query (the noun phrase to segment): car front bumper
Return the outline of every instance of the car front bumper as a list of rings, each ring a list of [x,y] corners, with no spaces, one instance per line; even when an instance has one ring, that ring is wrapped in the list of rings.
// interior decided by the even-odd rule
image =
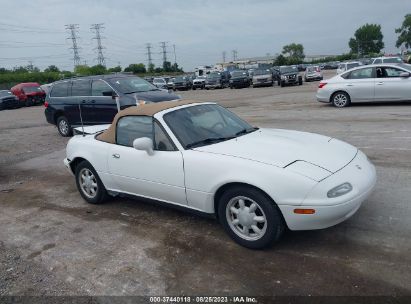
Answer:
[[[74,175],[71,169],[70,165],[71,161],[67,158],[66,157],[63,161],[64,164],[68,172],[72,175]]]
[[[322,229],[336,225],[350,218],[360,207],[362,203],[371,193],[376,183],[376,171],[373,165],[361,151],[358,151],[357,155],[350,163],[340,170],[317,184],[304,200],[300,206],[278,205],[290,230],[309,230]],[[331,189],[348,181],[354,187],[349,193],[335,198],[327,198],[327,192]],[[311,209],[315,210],[315,214],[298,214],[294,213],[294,209]]]

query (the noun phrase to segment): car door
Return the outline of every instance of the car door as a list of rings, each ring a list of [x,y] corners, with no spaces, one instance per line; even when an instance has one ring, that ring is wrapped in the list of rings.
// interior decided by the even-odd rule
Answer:
[[[400,77],[400,74],[407,71],[394,67],[385,67],[376,67],[377,77],[375,89],[375,94],[376,100],[384,101],[397,100],[411,100],[411,77]]]
[[[367,68],[362,68],[351,71],[347,77],[345,83],[344,88],[348,93],[350,95],[351,101],[373,101],[374,99],[375,83],[374,68],[370,67],[365,67]]]
[[[181,153],[174,145],[158,122],[154,120],[152,116],[125,116],[118,120],[116,128],[116,144],[112,145],[108,160],[109,172],[117,186],[118,191],[131,194],[155,199],[182,205],[187,205],[184,179],[183,157]],[[153,140],[154,144],[154,153],[150,156],[146,151],[136,150],[133,146],[133,142],[135,138],[147,137]]]
[[[93,105],[90,99],[91,92],[90,79],[80,79],[72,81],[71,90],[71,104],[70,106],[72,111],[78,115],[77,122],[76,124],[80,124],[82,119],[83,124],[93,124]],[[81,108],[81,119],[80,116],[80,111],[79,104]]]
[[[111,123],[114,117],[118,111],[116,101],[112,97],[113,90],[105,81],[101,80],[93,80],[91,86],[91,102],[93,109],[92,119],[94,123],[99,124]]]

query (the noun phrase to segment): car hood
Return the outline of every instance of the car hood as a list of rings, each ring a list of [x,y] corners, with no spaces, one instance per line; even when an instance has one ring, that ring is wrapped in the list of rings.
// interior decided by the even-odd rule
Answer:
[[[299,73],[295,72],[290,72],[288,73],[281,73],[282,76],[285,76],[296,75]]]
[[[253,76],[253,79],[266,79],[272,77],[270,74],[266,74],[264,75],[257,75]]]
[[[333,173],[339,170],[350,162],[355,156],[357,152],[357,148],[336,139],[316,134],[303,132],[279,129],[259,129],[259,130],[237,138],[215,144],[199,147],[192,150],[241,158],[256,161],[283,168],[296,161],[304,161],[320,167],[328,171]]]
[[[170,93],[167,91],[160,90],[156,91],[140,92],[136,93],[138,100],[143,100],[153,102],[169,101],[174,100],[180,99],[181,98],[177,95],[172,93]]]

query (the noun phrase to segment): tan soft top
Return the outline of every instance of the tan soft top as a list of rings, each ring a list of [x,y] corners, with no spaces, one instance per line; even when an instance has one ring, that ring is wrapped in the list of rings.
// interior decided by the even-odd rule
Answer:
[[[109,128],[95,138],[99,140],[110,143],[114,144],[116,140],[116,126],[118,121],[121,117],[128,116],[153,116],[157,113],[168,109],[188,104],[199,103],[199,101],[189,100],[179,100],[175,101],[170,101],[154,103],[150,103],[142,105],[129,107],[117,113],[113,120],[113,121]]]

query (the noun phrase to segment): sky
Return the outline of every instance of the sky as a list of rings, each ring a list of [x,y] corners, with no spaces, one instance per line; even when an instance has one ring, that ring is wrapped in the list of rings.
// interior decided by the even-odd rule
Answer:
[[[293,42],[303,44],[306,55],[331,55],[349,52],[348,41],[358,27],[367,23],[381,23],[386,53],[398,53],[395,43],[397,37],[394,30],[400,26],[406,14],[411,12],[410,0],[221,0],[29,0],[0,0],[2,15],[0,22],[0,67],[11,68],[15,66],[26,65],[31,61],[33,65],[43,69],[51,64],[57,65],[60,69],[73,70],[73,53],[69,33],[64,26],[68,24],[78,24],[79,28],[77,41],[81,62],[90,65],[97,65],[96,41],[90,27],[96,23],[104,23],[102,45],[107,67],[120,66],[125,67],[132,63],[147,63],[146,44],[151,42],[153,63],[157,66],[162,65],[161,40],[167,43],[167,57],[169,61],[174,62],[173,44],[175,47],[177,63],[187,71],[192,71],[196,66],[220,63],[225,50],[227,61],[232,60],[232,50],[237,50],[239,58],[273,55],[281,52],[283,46]]]

